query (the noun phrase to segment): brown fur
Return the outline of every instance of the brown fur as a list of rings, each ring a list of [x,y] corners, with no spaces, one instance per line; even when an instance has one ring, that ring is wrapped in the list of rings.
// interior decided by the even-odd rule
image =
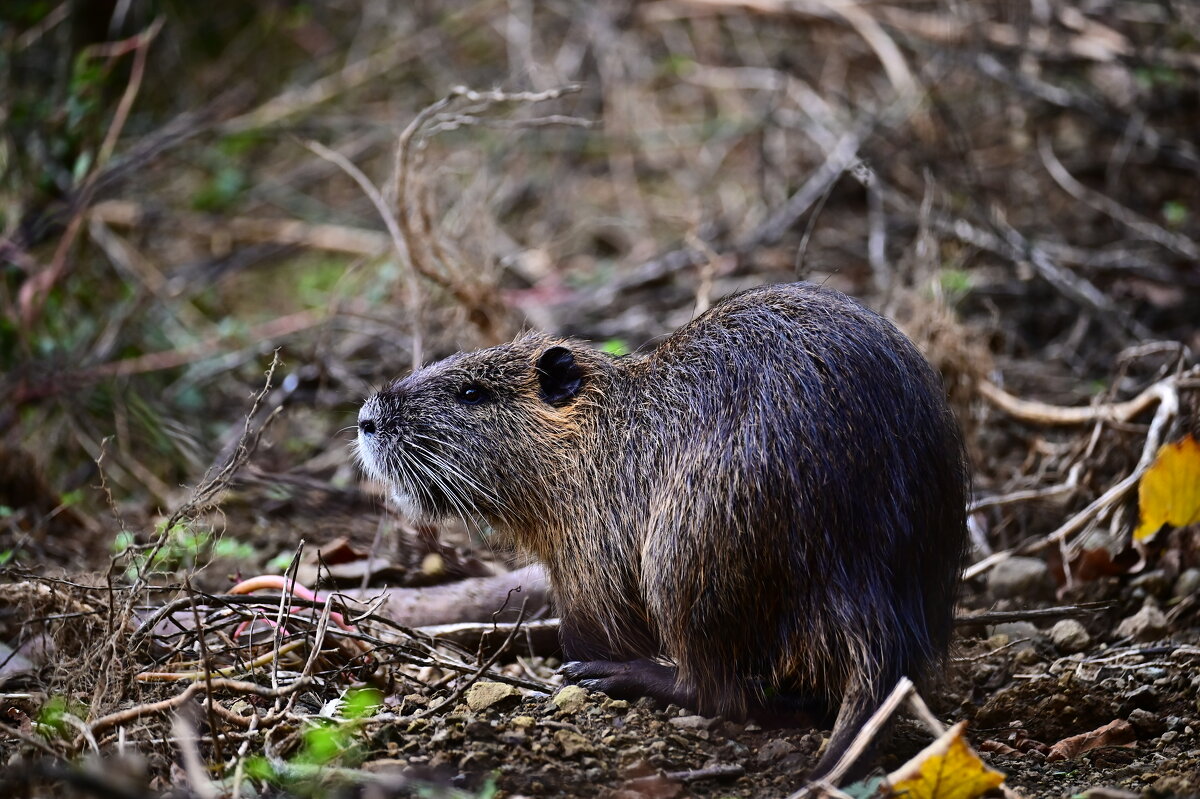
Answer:
[[[645,694],[733,717],[780,714],[782,698],[841,711],[821,772],[831,766],[860,724],[901,675],[921,681],[935,669],[946,650],[965,531],[966,480],[960,440],[937,377],[908,340],[886,321],[843,295],[804,283],[753,290],[727,299],[644,355],[615,359],[575,342],[532,332],[507,345],[449,358],[418,371],[369,399],[360,414],[359,454],[368,471],[394,484],[401,502],[418,514],[471,514],[510,534],[546,566],[562,621],[571,678],[618,695]],[[487,399],[470,405],[462,392],[475,385]]]

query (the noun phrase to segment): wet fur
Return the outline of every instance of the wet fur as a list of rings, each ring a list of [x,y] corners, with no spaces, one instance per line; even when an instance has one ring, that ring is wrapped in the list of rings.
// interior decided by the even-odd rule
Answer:
[[[381,426],[373,440],[359,440],[366,469],[402,488],[426,516],[466,512],[506,531],[546,565],[562,620],[565,654],[578,661],[571,676],[615,693],[647,693],[734,718],[771,711],[776,693],[829,709],[842,708],[821,771],[831,766],[859,726],[901,675],[921,682],[935,672],[947,649],[965,532],[966,475],[960,439],[937,375],[907,339],[885,320],[842,294],[807,284],[758,288],[725,300],[644,355],[615,359],[580,344],[532,332],[510,344],[451,358],[418,371],[369,400],[362,413]],[[584,376],[578,394],[557,408],[539,397],[538,357],[555,345],[569,347]],[[495,401],[471,408],[455,402],[454,393],[468,380],[495,391]],[[428,474],[408,463],[414,440],[443,454],[427,460]]]

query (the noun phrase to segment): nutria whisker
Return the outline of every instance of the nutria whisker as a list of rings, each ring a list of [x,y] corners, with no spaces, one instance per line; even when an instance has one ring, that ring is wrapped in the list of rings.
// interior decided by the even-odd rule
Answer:
[[[463,469],[436,452],[420,446],[420,451],[437,467],[441,469],[447,477],[458,479],[462,483],[464,500],[468,502],[476,513],[482,515],[478,503],[470,499],[471,494],[476,494],[496,511],[501,512],[507,510],[506,503],[493,491],[484,486],[478,479],[471,476]],[[452,454],[467,455],[463,448],[449,442],[438,441],[427,436],[417,436],[411,446],[417,450],[416,438],[424,440]]]
[[[408,461],[420,475],[424,476],[452,506],[454,513],[464,519],[469,520],[479,515],[478,507],[467,497],[463,495],[452,485],[447,482],[451,477],[443,474],[440,470],[431,466],[425,459],[436,460],[436,456],[415,444],[410,444],[410,457]],[[432,506],[432,494],[430,494]]]

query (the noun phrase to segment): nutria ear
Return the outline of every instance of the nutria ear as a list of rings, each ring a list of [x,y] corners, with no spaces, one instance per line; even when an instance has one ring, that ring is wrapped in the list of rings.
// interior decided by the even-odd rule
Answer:
[[[536,365],[542,399],[547,403],[558,406],[567,403],[579,393],[583,384],[583,371],[568,348],[560,346],[548,348],[539,358]]]

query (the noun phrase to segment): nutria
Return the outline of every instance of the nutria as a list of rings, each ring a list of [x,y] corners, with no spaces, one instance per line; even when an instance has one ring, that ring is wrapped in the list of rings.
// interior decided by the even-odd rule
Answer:
[[[567,678],[620,697],[646,695],[715,716],[767,716],[807,705],[840,710],[818,775],[834,765],[862,723],[902,675],[920,682],[931,675],[946,653],[965,534],[966,474],[962,444],[938,376],[908,339],[886,320],[838,291],[801,283],[757,288],[727,298],[644,354],[616,358],[574,341],[531,332],[506,345],[448,357],[386,387],[366,402],[359,414],[357,448],[365,471],[392,486],[397,501],[413,515],[474,517],[509,535],[546,565],[560,617]]]

